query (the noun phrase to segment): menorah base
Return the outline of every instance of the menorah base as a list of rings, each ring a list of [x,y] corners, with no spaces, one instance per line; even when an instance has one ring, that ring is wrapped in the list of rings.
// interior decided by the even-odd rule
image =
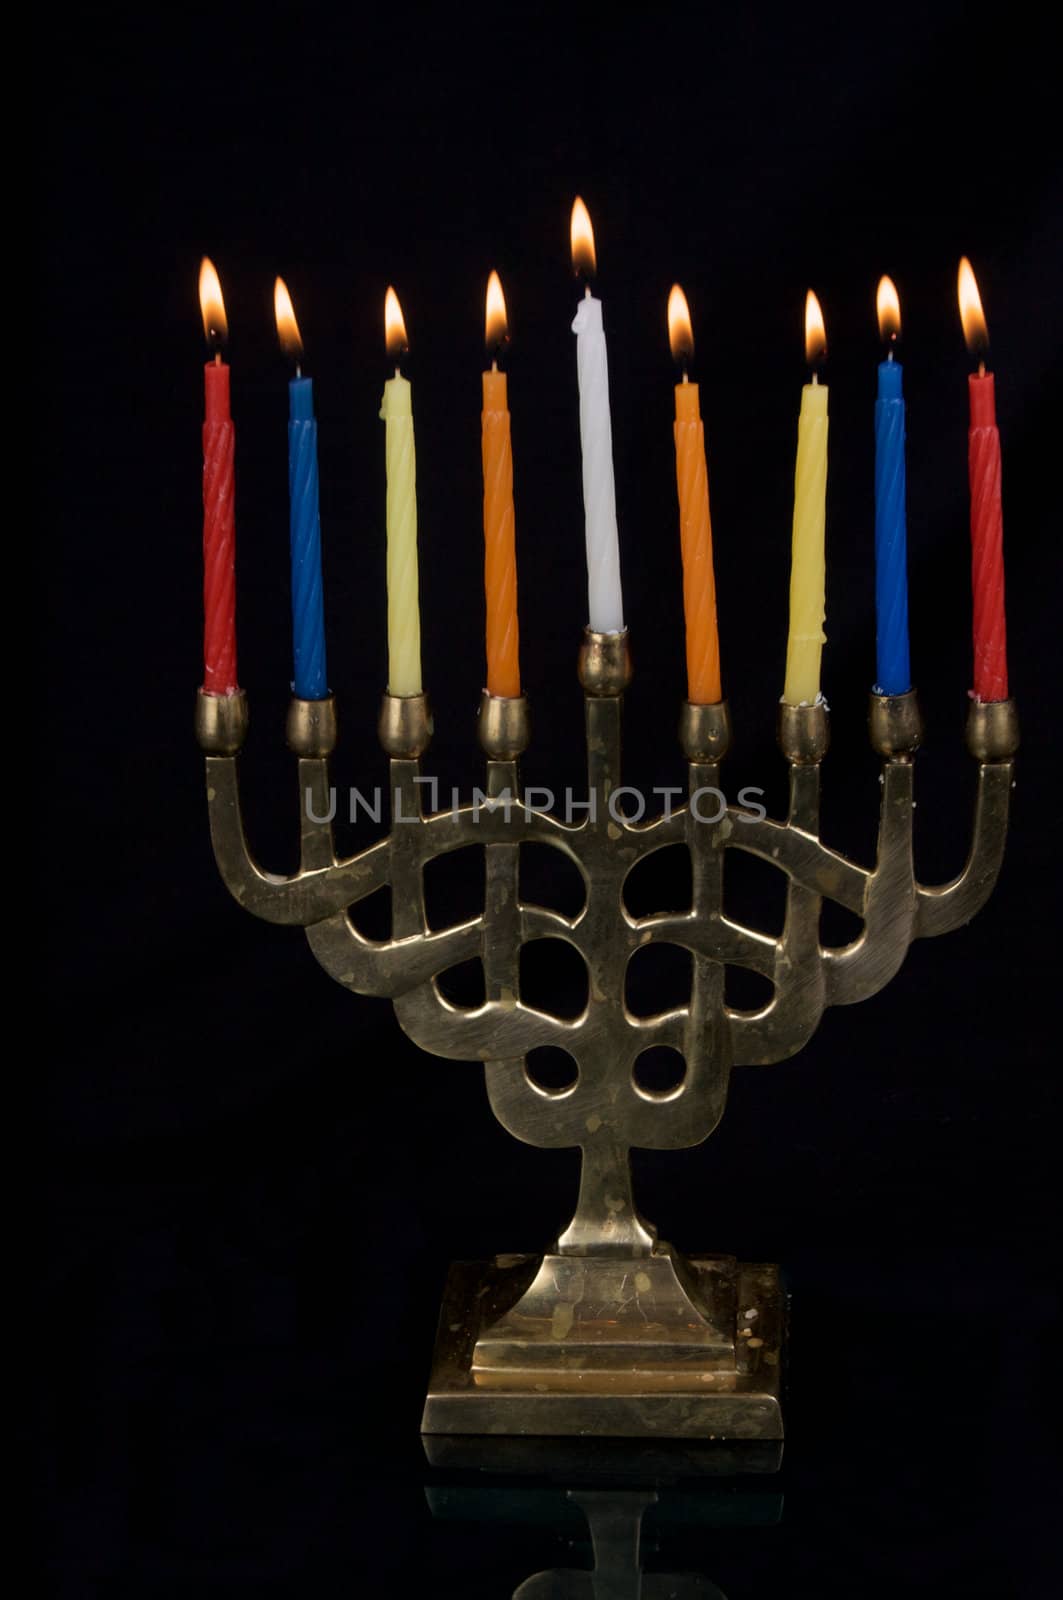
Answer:
[[[630,1437],[771,1440],[784,1436],[780,1403],[781,1363],[787,1304],[776,1266],[738,1264],[731,1257],[679,1258],[661,1245],[651,1258],[499,1256],[493,1262],[455,1262],[448,1274],[422,1426],[425,1434]],[[570,1288],[583,1278],[581,1305],[591,1311],[575,1317]]]

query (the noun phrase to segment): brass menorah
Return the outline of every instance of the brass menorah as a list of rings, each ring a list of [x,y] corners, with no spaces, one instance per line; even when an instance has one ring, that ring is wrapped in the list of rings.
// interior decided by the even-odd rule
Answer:
[[[828,847],[819,837],[820,766],[829,745],[825,704],[780,707],[779,745],[791,771],[785,822],[713,801],[730,737],[726,705],[682,705],[679,737],[688,768],[688,800],[651,820],[631,820],[620,804],[621,709],[631,670],[627,636],[585,632],[578,667],[585,698],[588,794],[580,820],[563,820],[525,803],[516,764],[529,739],[526,701],[483,695],[478,730],[487,765],[485,788],[470,804],[425,814],[419,762],[432,734],[426,698],[384,696],[379,736],[390,761],[391,828],[388,835],[352,858],[336,860],[327,762],[337,734],[333,701],[292,700],[287,735],[300,769],[301,866],[290,878],[263,872],[247,850],[235,762],[248,725],[244,695],[198,697],[196,733],[205,752],[212,844],[224,882],[241,905],[266,921],[303,927],[319,963],[354,992],[389,997],[403,1031],[430,1054],[483,1062],[492,1111],[509,1133],[533,1146],[581,1148],[582,1168],[576,1213],[545,1254],[454,1265],[445,1294],[422,1429],[427,1433],[781,1438],[780,1380],[786,1304],[775,1266],[679,1255],[638,1213],[631,1190],[630,1148],[675,1149],[700,1144],[721,1120],[731,1067],[785,1060],[809,1042],[826,1006],[861,1002],[891,981],[914,938],[941,935],[967,922],[989,897],[1003,857],[1018,727],[1013,701],[970,702],[966,744],[979,765],[972,842],[966,866],[950,884],[927,888],[916,881],[912,856],[913,760],[922,729],[915,695],[871,696],[870,735],[883,766],[876,864],[865,869]],[[566,1019],[523,1003],[518,979],[521,946],[542,937],[563,940],[580,952],[589,976],[588,1002],[580,1016]],[[422,868],[432,859],[473,843],[485,847],[486,883],[483,913],[459,925],[432,931],[426,918]],[[723,864],[730,849],[750,851],[788,876],[785,922],[776,939],[723,915]],[[634,953],[653,943],[679,946],[693,958],[689,1004],[648,1017],[634,1016],[624,1000],[627,966]],[[677,912],[635,918],[624,903],[624,882],[636,862],[673,843],[690,851],[692,904]],[[558,849],[577,865],[585,887],[585,906],[574,918],[519,898],[520,846],[533,843]],[[478,956],[484,969],[485,1003],[462,1008],[443,996],[438,979],[451,968]],[[725,1004],[724,976],[732,963],[770,979],[773,998],[758,1011]],[[392,937],[374,941],[357,930],[348,911],[384,885],[392,890]],[[542,1046],[561,1047],[575,1061],[575,1082],[553,1090],[529,1075],[527,1054]],[[674,1086],[660,1091],[639,1082],[638,1058],[659,1045],[679,1052],[686,1072]],[[860,916],[863,931],[844,948],[823,948],[818,924],[824,898]]]

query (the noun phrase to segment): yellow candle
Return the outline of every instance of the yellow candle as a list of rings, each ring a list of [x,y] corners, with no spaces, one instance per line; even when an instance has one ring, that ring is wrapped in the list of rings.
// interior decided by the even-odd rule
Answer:
[[[397,696],[419,695],[422,691],[418,578],[415,452],[411,386],[396,367],[395,376],[385,383],[381,413],[386,425],[386,477],[388,693]],[[405,327],[395,290],[387,289],[385,316],[389,355],[396,360],[406,347]]]
[[[825,501],[827,476],[828,388],[814,376],[803,388],[798,431],[793,519],[789,630],[783,702],[790,705],[813,703],[819,698],[821,654],[825,638]],[[816,296],[809,290],[806,306],[806,347],[810,366],[816,364],[826,352],[822,316]]]

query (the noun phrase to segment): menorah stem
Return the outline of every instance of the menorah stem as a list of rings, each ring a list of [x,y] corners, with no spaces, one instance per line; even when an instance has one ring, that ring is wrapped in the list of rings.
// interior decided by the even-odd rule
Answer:
[[[686,817],[686,836],[692,871],[691,918],[699,925],[718,923],[723,913],[723,880],[726,837],[734,826],[722,799],[720,759],[705,759],[706,752],[722,758],[730,738],[726,702],[714,706],[688,706],[688,711],[700,716],[684,715],[680,735],[689,757],[688,782],[689,805]],[[693,953],[689,1013],[685,1031],[686,1090],[697,1094],[708,1115],[697,1131],[700,1138],[711,1117],[713,1126],[723,1113],[730,1070],[729,1038],[723,1019],[724,995],[724,964],[702,951]]]
[[[688,790],[691,807],[687,815],[687,840],[690,848],[692,881],[691,909],[695,917],[718,917],[722,907],[723,870],[724,851],[719,847],[718,833],[721,823],[726,823],[729,830],[732,826],[721,798],[719,762],[690,761],[688,776]],[[702,803],[707,795],[707,810],[701,810]]]
[[[802,765],[796,764],[791,767],[788,821],[790,826],[818,836],[820,803],[820,775],[818,765]]]
[[[334,863],[334,854],[331,821],[321,822],[321,818],[331,818],[332,808],[327,757],[300,757],[297,762],[300,802],[301,866],[304,871],[331,867]]]
[[[318,700],[308,700],[294,695],[289,704],[286,722],[286,741],[289,748],[297,757],[300,827],[300,871],[306,872],[333,867],[335,861],[331,820],[333,812],[329,781],[328,758],[335,746],[337,731],[335,703],[331,696]]]
[[[392,758],[390,764],[392,800],[391,867],[392,937],[399,940],[426,933],[421,857],[419,851],[419,829],[415,824],[422,814],[421,788],[417,781],[420,775],[419,759]]]
[[[519,845],[495,843],[485,849],[485,893],[481,957],[486,1001],[513,1008],[518,1001],[520,950]],[[487,758],[486,792],[490,799],[512,804],[518,800],[518,758],[528,741],[527,703],[524,697],[496,697],[483,691],[478,722],[479,739]],[[496,1072],[513,1076],[524,1073],[520,1059],[502,1061]]]
[[[558,1240],[558,1253],[575,1255],[613,1255],[637,1257],[651,1254],[656,1241],[655,1231],[640,1216],[634,1203],[629,1148],[609,1137],[607,1125],[594,1113],[587,1120],[590,1136],[582,1148],[582,1162],[578,1203],[573,1218]],[[591,1133],[591,1124],[598,1124],[597,1129]]]
[[[513,1005],[517,1000],[520,951],[520,913],[518,891],[519,845],[495,843],[488,846],[485,852],[484,934],[482,956],[486,1001]],[[515,760],[488,760],[486,791],[490,799],[506,804],[508,798],[517,799],[517,769]]]
[[[590,826],[605,829],[610,819],[604,814],[612,791],[619,782],[622,697],[631,680],[631,663],[627,632],[606,635],[587,628],[579,654],[578,673],[585,695],[585,711],[587,754],[588,797],[594,807],[590,814]]]
[[[610,795],[620,782],[620,755],[622,700],[620,696],[606,697],[586,696],[585,707],[588,799],[592,808],[589,813],[590,828],[606,828],[610,820],[608,809]]]

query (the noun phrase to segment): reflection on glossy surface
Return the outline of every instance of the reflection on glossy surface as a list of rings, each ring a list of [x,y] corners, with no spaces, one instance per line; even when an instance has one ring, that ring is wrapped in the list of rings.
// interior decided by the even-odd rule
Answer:
[[[553,1569],[532,1575],[514,1591],[514,1600],[566,1600],[593,1596],[595,1600],[648,1600],[667,1597],[703,1596],[718,1600],[726,1600],[722,1590],[699,1574],[644,1573],[642,1526],[644,1510],[658,1502],[656,1491],[570,1490],[566,1496],[583,1510],[589,1526],[593,1563],[593,1570]]]
[[[512,1591],[514,1600],[683,1600],[727,1600],[723,1590],[704,1573],[671,1571],[670,1540],[678,1532],[702,1528],[764,1527],[780,1521],[783,1495],[744,1489],[736,1475],[776,1471],[782,1453],[777,1448],[771,1461],[765,1446],[647,1446],[623,1440],[468,1439],[425,1441],[430,1461],[438,1465],[442,1454],[451,1468],[503,1471],[580,1482],[578,1487],[539,1488],[502,1483],[493,1485],[432,1484],[425,1491],[434,1518],[484,1524],[535,1525],[572,1549],[572,1563],[533,1572]],[[689,1486],[697,1477],[726,1478],[707,1489]],[[681,1478],[688,1487],[674,1487]]]

